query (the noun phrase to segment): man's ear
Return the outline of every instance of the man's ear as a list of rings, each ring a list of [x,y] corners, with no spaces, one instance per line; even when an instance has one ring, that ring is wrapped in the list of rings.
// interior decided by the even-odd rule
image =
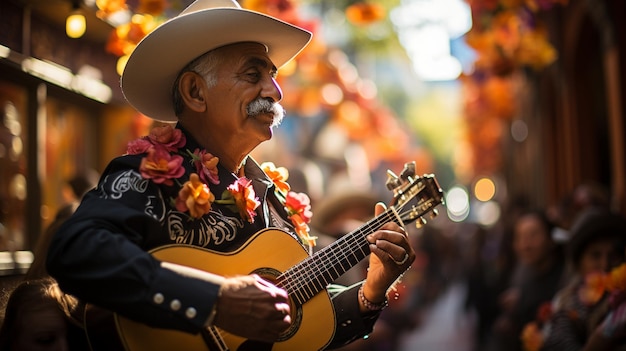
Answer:
[[[188,71],[183,73],[180,79],[178,88],[185,107],[195,112],[205,112],[207,108],[206,103],[205,95],[207,92],[207,87],[203,78],[195,72]]]

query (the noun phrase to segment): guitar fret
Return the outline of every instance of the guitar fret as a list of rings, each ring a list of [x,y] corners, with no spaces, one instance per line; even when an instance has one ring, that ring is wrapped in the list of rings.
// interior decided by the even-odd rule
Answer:
[[[315,255],[304,260],[281,275],[278,280],[283,282],[283,286],[290,294],[295,295],[295,299],[298,304],[303,304],[359,262],[369,254],[369,244],[364,237],[386,223],[395,219],[389,209],[385,213],[367,222],[363,229],[352,232],[339,239],[334,243],[321,250]]]

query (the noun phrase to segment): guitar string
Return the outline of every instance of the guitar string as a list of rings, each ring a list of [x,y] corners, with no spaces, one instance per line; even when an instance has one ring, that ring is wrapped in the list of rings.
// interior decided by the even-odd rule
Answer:
[[[333,245],[327,249],[324,249],[311,258],[302,262],[292,269],[289,273],[296,273],[294,274],[288,274],[291,282],[288,286],[290,289],[294,283],[297,287],[302,285],[302,278],[305,277],[301,272],[306,271],[308,267],[312,266],[317,269],[318,273],[320,272],[320,264],[328,266],[329,261],[334,269],[338,264],[332,264],[332,260],[340,259],[341,260],[348,259],[348,253],[345,252],[345,247],[350,247],[351,242],[355,243],[363,237],[356,235],[364,230],[358,230],[352,233],[351,233],[339,240],[337,244]],[[367,225],[371,226],[372,224],[381,225],[379,222],[385,221],[384,216],[381,216]],[[337,250],[341,255],[328,255],[328,253],[333,253]],[[342,264],[342,269],[346,269],[345,268]],[[315,258],[319,258],[316,262]],[[307,270],[311,271],[311,267]],[[354,254],[351,251],[350,254]]]
[[[211,337],[216,345],[219,349],[219,351],[229,351],[229,349],[222,337],[220,333],[214,326],[211,326],[207,329]]]
[[[310,272],[327,279],[329,279],[322,273],[328,273],[332,276],[331,267],[338,274],[335,279],[368,255],[362,248],[367,246],[364,233],[368,233],[372,232],[371,228],[376,229],[393,219],[390,208],[386,212],[368,222],[362,227],[337,240],[335,244],[331,244],[314,255],[306,259],[279,276],[279,280],[287,291],[298,294],[304,300],[298,302],[302,303],[309,299],[332,281],[325,281],[322,285],[319,279],[315,288],[311,287]],[[351,263],[350,256],[354,256],[356,263]],[[337,272],[337,266],[340,265],[343,272]],[[357,257],[357,250],[361,251],[362,257]],[[348,269],[344,267],[343,262],[347,263]],[[350,249],[357,243],[356,249]],[[303,291],[297,290],[302,288],[307,289]]]
[[[370,228],[365,228],[374,225],[378,228],[384,223],[389,222],[387,216],[380,216],[374,221],[354,232],[344,237],[335,245],[328,249],[324,250],[324,255],[317,256],[308,261],[308,265],[301,267],[305,270],[300,270],[301,274],[295,281],[298,285],[304,287],[306,292],[305,299],[309,299],[326,286],[332,281],[326,281],[322,284],[318,279],[316,289],[312,289],[310,285],[317,282],[306,278],[310,277],[311,273],[319,275],[322,271],[326,272],[330,272],[329,268],[334,268],[341,264],[342,275],[346,270],[344,263],[350,268],[367,256],[367,253],[362,249],[368,245],[363,234],[371,232]],[[307,268],[309,270],[308,274],[304,274]],[[359,250],[362,256],[357,256]],[[355,248],[353,244],[358,244]],[[303,276],[306,280],[301,279]]]
[[[319,270],[315,261],[315,258],[319,258],[322,262],[326,260],[332,259],[332,257],[328,256],[329,249],[321,250],[315,255],[301,262],[278,278],[285,278],[287,282],[283,287],[290,291],[299,295],[302,300],[306,301],[306,295],[301,295],[307,293],[304,291],[300,292],[297,288],[303,287],[303,279],[307,270],[311,271],[311,266]],[[345,241],[347,240],[342,238],[342,241],[331,246],[335,247]],[[354,237],[354,233],[350,233],[345,237]],[[309,290],[308,294],[311,295],[314,291]],[[308,288],[307,284],[304,284],[304,288]]]
[[[394,209],[390,209],[376,218],[357,230],[337,240],[337,244],[332,246],[332,248],[319,251],[318,254],[310,257],[283,274],[281,281],[287,280],[286,289],[293,295],[298,298],[296,302],[302,304],[315,295],[331,282],[359,262],[370,253],[363,251],[362,247],[358,246],[353,250],[345,250],[345,248],[352,248],[351,244],[361,240],[366,236],[362,235],[355,235],[361,232],[371,232],[371,229],[364,230],[374,225],[379,226],[392,220],[395,215],[396,223],[402,221],[402,217],[415,209],[408,210],[402,213],[398,214],[391,212]],[[434,207],[432,199],[431,200],[421,201],[422,215]],[[315,276],[323,278],[323,281],[318,278],[310,281],[311,273]],[[344,272],[338,272],[336,268],[340,264]],[[356,263],[350,262],[350,256],[355,256]],[[343,265],[344,261],[349,265],[347,270]],[[361,252],[362,257],[357,257],[357,250]],[[333,277],[331,269],[337,274]],[[334,253],[334,255],[326,255],[329,253]],[[331,279],[326,276],[329,274]]]
[[[364,228],[368,228],[375,224],[378,226],[390,221],[390,218],[384,218],[393,214],[397,219],[396,223],[400,224],[403,214],[391,213],[392,207],[382,214],[375,218],[359,229],[337,240],[336,244],[332,244],[328,247],[323,249],[316,254],[303,261],[278,277],[279,281],[283,283],[283,287],[300,299],[299,303],[304,303],[320,291],[332,281],[366,257],[368,253],[364,252],[362,247],[357,246],[358,251],[361,251],[362,257],[356,257],[357,250],[344,250],[351,248],[352,244],[362,240],[364,236],[359,234]],[[425,200],[423,197],[420,201],[422,210],[421,215],[425,214],[428,210],[433,208],[432,200]],[[425,183],[417,193],[420,193],[427,188],[432,191],[432,180],[427,179]],[[316,273],[318,277],[323,278],[323,282],[318,278],[313,281],[310,280],[311,272]],[[355,256],[356,263],[350,262],[350,256]],[[336,268],[339,264],[344,271],[340,273]],[[336,274],[334,279],[330,267],[334,270]],[[348,269],[343,266],[344,261],[348,264]],[[325,273],[330,274],[330,279],[324,274]],[[406,201],[400,208],[406,206]],[[368,245],[364,241],[363,246]],[[405,212],[415,211],[414,209]],[[318,282],[313,286],[310,285]]]

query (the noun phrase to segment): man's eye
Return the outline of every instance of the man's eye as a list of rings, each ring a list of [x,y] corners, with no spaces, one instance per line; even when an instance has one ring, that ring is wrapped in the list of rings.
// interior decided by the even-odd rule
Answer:
[[[248,77],[252,80],[259,80],[260,78],[260,73],[258,72],[251,72],[247,74],[247,78]]]
[[[37,337],[36,342],[37,344],[42,345],[48,345],[52,344],[56,341],[57,337],[54,335],[44,335]]]

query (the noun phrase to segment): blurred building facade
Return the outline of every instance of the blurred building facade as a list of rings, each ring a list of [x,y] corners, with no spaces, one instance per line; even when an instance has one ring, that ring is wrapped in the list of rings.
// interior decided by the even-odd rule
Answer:
[[[597,184],[609,191],[611,204],[615,210],[626,213],[626,124],[626,24],[621,19],[626,13],[626,2],[618,0],[572,0],[565,6],[556,7],[542,15],[549,37],[558,54],[558,59],[540,72],[530,72],[526,74],[529,89],[519,98],[520,114],[511,124],[511,137],[506,138],[503,171],[511,194],[527,194],[535,204],[546,206],[556,205],[582,184]]]

